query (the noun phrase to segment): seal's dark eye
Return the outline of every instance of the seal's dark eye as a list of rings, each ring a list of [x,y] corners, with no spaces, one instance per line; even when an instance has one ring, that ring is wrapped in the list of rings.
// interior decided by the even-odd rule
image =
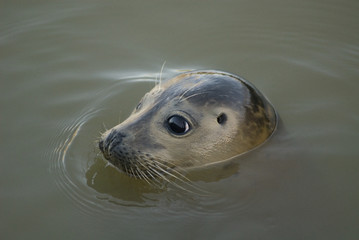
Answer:
[[[227,118],[226,114],[222,113],[217,117],[217,122],[220,124],[224,124],[226,122]]]
[[[173,133],[177,135],[181,135],[186,133],[190,130],[190,126],[188,122],[184,117],[178,115],[174,115],[170,117],[169,117],[167,121],[169,130]]]

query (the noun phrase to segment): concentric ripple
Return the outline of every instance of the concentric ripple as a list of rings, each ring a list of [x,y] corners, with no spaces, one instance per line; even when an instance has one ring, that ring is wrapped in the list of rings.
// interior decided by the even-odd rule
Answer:
[[[84,111],[77,116],[71,121],[59,124],[60,131],[57,137],[56,135],[50,143],[50,151],[47,156],[51,160],[50,171],[54,175],[57,186],[84,212],[104,211],[111,212],[116,212],[116,208],[113,207],[114,204],[138,206],[141,207],[152,205],[151,200],[142,195],[142,193],[159,191],[138,181],[136,181],[119,172],[103,160],[99,153],[96,142],[100,135],[104,130],[104,119],[108,114],[109,109],[103,107],[110,103],[117,94],[128,85],[135,85],[134,83],[154,82],[156,78],[150,77],[145,78],[141,77],[137,77],[123,78],[117,81],[109,87],[101,91],[93,102],[88,105]],[[129,194],[124,192],[123,186],[116,186],[121,182],[137,184],[141,192]]]

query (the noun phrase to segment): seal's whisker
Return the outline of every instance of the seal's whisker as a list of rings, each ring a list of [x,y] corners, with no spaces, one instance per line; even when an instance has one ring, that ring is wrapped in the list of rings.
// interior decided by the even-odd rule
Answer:
[[[179,102],[181,102],[185,100],[189,100],[187,99],[200,95],[204,94],[211,93],[210,91],[203,91],[205,92],[201,92],[199,93],[193,94],[184,98],[180,99]]]
[[[148,184],[152,186],[153,184],[151,183],[149,179],[137,165],[136,167],[136,171],[140,179],[142,179],[148,183]]]
[[[124,166],[125,173],[129,173],[129,171],[126,164]]]
[[[137,177],[134,172],[132,167],[131,165],[130,169],[132,176],[134,176],[136,179]]]
[[[195,84],[190,88],[189,88],[185,91],[183,92],[179,98],[179,101],[181,101],[181,100],[185,94],[192,90],[193,89],[203,83],[201,81]]]
[[[183,176],[183,175],[177,172],[179,175],[179,177],[173,174],[169,171],[168,170],[161,167],[162,166],[157,166],[158,170],[159,170],[164,173],[178,180],[183,183],[187,184],[189,183],[180,178],[185,176]],[[170,170],[172,170],[171,168]]]
[[[103,121],[102,125],[105,130],[104,132],[105,132],[109,129],[108,128],[104,122]]]
[[[140,162],[140,165],[144,167],[145,167],[146,171],[146,173],[141,170],[137,165],[136,167],[137,171],[142,177],[142,179],[146,181],[149,185],[153,186],[157,186],[158,185],[154,184],[152,180],[147,176],[146,175],[146,174],[148,170],[149,169],[145,166],[144,165],[144,164]]]
[[[157,87],[159,83],[158,82],[158,75],[160,74],[156,73],[155,78],[155,87]]]
[[[187,178],[184,175],[177,171],[171,168],[169,168],[165,165],[164,164],[157,161],[154,162],[157,163],[164,165],[163,166],[167,169],[165,169],[158,165],[152,165],[162,172],[176,179],[187,186],[191,187],[192,188],[203,192],[203,190],[198,188]],[[170,183],[175,185],[176,186],[182,188],[180,189],[184,189],[184,188],[177,184],[176,184],[172,181],[168,183]],[[185,189],[186,191],[194,193],[194,192],[188,189]],[[164,175],[162,174],[158,176],[160,176],[163,178]],[[171,170],[172,172],[172,173],[170,172]],[[175,175],[177,174],[178,176]]]
[[[107,131],[108,131],[108,129],[104,122],[102,124],[103,130],[100,130],[99,132],[100,136],[97,138],[100,140],[103,134]]]
[[[154,162],[165,167],[171,169],[171,171],[177,174],[182,176],[185,179],[190,182],[191,180],[185,177],[186,176],[182,173],[188,173],[188,170],[183,167],[181,167],[177,165],[172,164],[172,166],[169,166],[159,161],[156,161]],[[177,169],[179,170],[176,170]]]
[[[146,174],[150,175],[150,176],[154,182],[155,182],[161,185],[161,182],[156,178],[159,176],[154,175],[156,176],[152,175],[155,173],[150,171],[152,171],[152,167],[148,167],[146,171]]]
[[[165,164],[155,160],[154,163],[162,166],[166,168],[166,169],[170,169],[173,173],[177,174],[185,180],[189,182],[191,182],[190,180],[181,173],[173,168],[170,168],[166,165]],[[177,167],[176,165],[175,167]],[[162,167],[161,169],[163,169]]]
[[[155,172],[157,175],[170,184],[171,184],[185,191],[189,192],[194,193],[194,192],[181,186],[180,185],[175,183],[176,182],[171,181],[167,178],[166,178],[164,174],[162,174],[155,169],[153,168],[151,168],[151,171]],[[165,170],[161,169],[158,170],[162,171],[167,174],[173,176],[173,175],[169,173]]]
[[[132,165],[131,168],[130,167],[132,175],[136,178],[140,178],[138,176],[133,169]]]
[[[159,187],[156,183],[152,182],[154,181],[152,180],[147,176],[146,175],[146,174],[148,170],[147,169],[145,174],[143,171],[141,171],[139,172],[145,181],[151,186]]]
[[[159,80],[158,89],[160,90],[161,89],[162,77],[163,70],[166,63],[166,59],[162,65],[161,70],[159,76]]]
[[[151,176],[152,180],[159,184],[160,185],[155,185],[157,186],[161,186],[162,184],[163,183],[159,181],[159,178],[161,178],[160,174],[159,176],[158,173],[155,171],[153,171],[153,167],[152,166],[148,166],[146,173]]]
[[[159,178],[158,176],[154,177],[153,175],[154,173],[151,168],[148,168],[146,172],[146,174],[149,174],[152,178],[153,185],[160,189],[163,188],[163,182],[161,182],[160,183]]]
[[[94,142],[97,143],[100,141],[101,141],[102,137],[101,136],[103,133],[99,132],[100,134],[101,135],[97,137],[96,138]]]
[[[136,173],[139,177],[139,178],[144,180],[149,183],[146,178],[145,178],[141,169],[139,169],[139,168],[136,164],[135,169]]]
[[[135,174],[138,178],[142,180],[142,176],[141,176],[137,166],[133,166],[136,168],[133,168],[133,170]]]
[[[161,171],[162,171],[167,174],[171,176],[188,186],[203,193],[209,193],[198,187],[189,179],[181,173],[172,168],[169,168],[164,164],[158,161],[155,161],[156,164],[162,165],[167,169],[164,169],[163,168],[159,166],[155,166]],[[168,170],[173,171],[173,174],[170,173]],[[178,176],[174,175],[177,174]]]

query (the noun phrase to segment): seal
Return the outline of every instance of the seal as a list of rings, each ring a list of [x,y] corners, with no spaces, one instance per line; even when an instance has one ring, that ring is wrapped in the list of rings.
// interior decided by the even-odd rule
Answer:
[[[272,105],[252,84],[240,77],[226,72],[211,70],[185,72],[178,75],[162,84],[156,86],[144,96],[130,116],[123,122],[102,134],[99,144],[100,149],[106,159],[114,166],[131,176],[147,180],[168,175],[175,175],[183,170],[204,166],[220,162],[249,151],[264,143],[275,131],[277,124],[277,115]]]

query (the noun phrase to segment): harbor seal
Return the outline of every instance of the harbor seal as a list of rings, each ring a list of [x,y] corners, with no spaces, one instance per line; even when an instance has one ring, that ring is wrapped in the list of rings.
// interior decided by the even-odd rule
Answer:
[[[116,167],[131,176],[147,180],[168,175],[174,175],[184,169],[195,168],[223,161],[251,150],[263,143],[273,134],[277,124],[277,115],[272,105],[251,83],[236,75],[220,71],[210,70],[203,71],[191,71],[180,74],[162,84],[156,86],[144,96],[132,113],[126,120],[104,133],[99,141],[99,147],[105,158]]]

